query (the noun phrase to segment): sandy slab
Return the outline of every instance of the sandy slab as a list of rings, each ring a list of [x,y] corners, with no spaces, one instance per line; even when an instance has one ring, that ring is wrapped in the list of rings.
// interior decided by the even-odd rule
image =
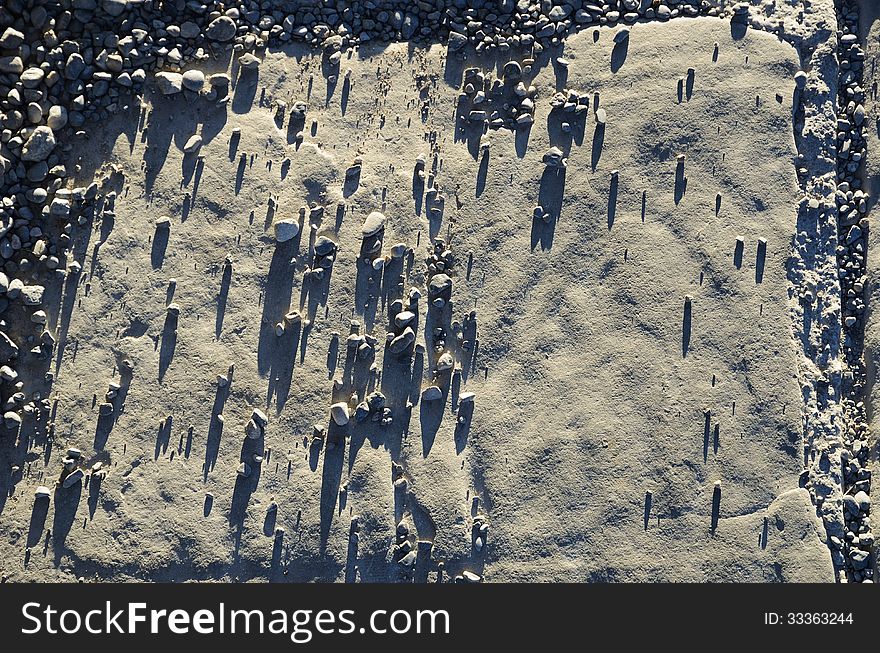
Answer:
[[[727,21],[703,20],[634,26],[624,58],[614,51],[613,30],[587,31],[567,40],[567,80],[556,64],[540,67],[535,124],[527,135],[493,131],[481,139],[453,130],[461,69],[441,48],[366,47],[341,64],[352,80],[329,89],[318,58],[297,50],[267,54],[255,85],[239,81],[228,110],[201,104],[190,110],[152,94],[144,120],[118,119],[82,150],[83,176],[105,159],[121,167],[115,213],[75,246],[87,273],[53,320],[66,333],[57,381],[59,458],[69,445],[107,460],[111,470],[99,489],[51,512],[53,545],[14,577],[49,579],[68,572],[105,578],[345,579],[356,561],[361,580],[387,580],[398,573],[387,552],[402,517],[454,572],[469,568],[498,580],[831,580],[832,570],[820,522],[796,479],[804,466],[799,389],[790,332],[787,272],[798,200],[791,116],[797,53],[771,35],[751,31],[735,41]],[[359,427],[345,448],[313,455],[303,444],[315,423],[327,424],[332,378],[343,374],[331,344],[333,331],[345,338],[353,318],[384,344],[388,309],[357,263],[362,220],[376,208],[388,215],[384,247],[401,241],[416,249],[416,269],[432,236],[449,234],[460,265],[454,270],[453,319],[477,309],[480,347],[462,382],[478,396],[469,434],[457,437],[451,406],[436,414],[417,404],[407,420],[400,371],[376,360],[396,418],[392,428]],[[272,218],[295,216],[308,201],[326,207],[318,234],[330,234],[341,245],[326,298],[303,294],[302,274],[309,261],[304,238],[279,246],[272,237]],[[547,101],[562,86],[598,96],[609,120],[601,138],[591,118],[568,134]],[[255,406],[269,414],[265,445],[272,453],[247,485],[235,480],[246,422]],[[424,200],[414,201],[413,166],[419,152],[431,159],[431,142],[437,145],[436,182],[445,198],[442,219],[430,219]],[[136,364],[123,411],[108,432],[96,407],[123,358]],[[289,124],[275,124],[277,101],[309,103],[300,147]],[[313,323],[306,337],[278,340],[273,328],[292,307]],[[473,496],[492,524],[488,547],[479,555],[472,549]],[[235,376],[219,436],[217,375],[235,363]],[[552,144],[569,156],[564,179],[547,177],[541,158]],[[4,521],[27,524],[32,499],[16,495],[5,505]],[[402,501],[392,487],[391,460],[403,465],[409,489]],[[722,483],[720,522],[713,535],[709,517],[715,480]],[[347,539],[352,515],[362,522],[359,551],[352,556]],[[556,203],[557,219],[533,223],[532,206]],[[195,132],[201,133],[203,164],[181,150]],[[363,162],[357,191],[346,188],[346,170],[360,156]],[[676,155],[685,154],[686,190],[676,193]],[[175,338],[165,323],[169,300],[181,307]],[[166,245],[154,224],[160,216],[172,218]],[[685,296],[691,296],[690,337],[684,347]],[[284,547],[274,550],[273,527],[285,528]],[[234,271],[224,292],[223,261],[229,255]],[[763,269],[758,271],[758,239],[766,239]],[[0,549],[14,558],[19,547],[6,539]],[[278,504],[277,522],[265,519],[272,500]],[[742,261],[735,261],[736,237],[744,238]],[[618,170],[616,201],[611,201],[613,171]]]

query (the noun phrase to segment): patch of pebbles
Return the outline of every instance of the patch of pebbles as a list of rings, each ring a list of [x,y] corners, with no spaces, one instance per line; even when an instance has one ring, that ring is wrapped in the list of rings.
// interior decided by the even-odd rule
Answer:
[[[870,563],[874,542],[870,516],[871,508],[870,434],[864,400],[868,383],[868,372],[864,358],[864,337],[866,310],[868,225],[867,208],[868,195],[862,190],[862,177],[868,145],[863,132],[866,125],[863,80],[865,55],[858,38],[859,28],[858,6],[849,0],[838,0],[837,4],[839,33],[838,44],[839,76],[837,126],[837,186],[835,196],[838,219],[838,237],[837,256],[843,327],[842,348],[846,363],[842,386],[842,404],[845,420],[841,458],[845,532],[831,535],[836,566],[845,569],[848,580],[855,582],[874,582],[874,570]]]

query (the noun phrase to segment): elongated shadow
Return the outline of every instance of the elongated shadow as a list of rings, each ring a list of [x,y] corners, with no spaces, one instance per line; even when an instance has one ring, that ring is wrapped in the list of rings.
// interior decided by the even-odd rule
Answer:
[[[766,240],[760,239],[757,246],[755,279],[757,284],[762,283],[764,274],[766,255]]]
[[[298,252],[300,233],[294,239],[277,244],[271,260],[264,287],[262,322],[258,346],[258,372],[263,375],[270,371],[274,357],[276,341],[275,325],[283,320],[290,307],[295,268],[294,259]]]
[[[423,457],[427,458],[432,448],[442,420],[447,399],[445,391],[440,400],[430,401],[420,401],[420,416],[421,436],[423,448]]]
[[[174,356],[177,340],[178,314],[174,311],[167,311],[161,338],[158,379],[161,384]]]
[[[687,297],[684,304],[683,322],[682,343],[682,353],[683,357],[686,357],[689,349],[689,345],[691,337],[692,311],[692,301]]]
[[[607,217],[608,229],[611,230],[613,226],[616,214],[616,209],[617,203],[619,179],[617,174],[611,176],[608,202]]]
[[[547,167],[544,171],[540,182],[538,204],[544,209],[544,213],[549,216],[548,222],[541,218],[532,218],[531,246],[532,251],[540,244],[541,250],[546,250],[552,247],[556,224],[560,217],[564,195],[566,174],[566,168],[555,168]]]
[[[344,463],[345,451],[345,431],[331,420],[327,438],[327,448],[324,454],[324,461],[320,499],[320,551],[322,555],[326,549],[328,539],[337,502]]]
[[[55,504],[52,531],[52,542],[55,567],[59,566],[66,551],[66,539],[75,520],[82,491],[82,483],[78,482],[69,488],[58,487],[55,493]]]
[[[611,72],[614,73],[618,72],[626,60],[628,52],[629,38],[625,38],[616,43],[612,51],[611,60]]]
[[[476,197],[480,197],[483,193],[485,189],[487,177],[489,161],[489,149],[484,149],[481,156],[478,168],[476,182]]]
[[[50,501],[49,497],[37,497],[34,502],[30,522],[27,538],[27,547],[34,547],[41,540],[44,530],[49,508]]]
[[[685,164],[684,159],[678,159],[676,166],[675,179],[674,198],[675,204],[678,205],[682,199],[686,192],[687,182],[685,175]]]
[[[151,264],[154,270],[162,267],[170,235],[170,230],[166,228],[157,227],[155,231],[151,251]]]
[[[231,105],[232,113],[241,114],[249,112],[252,106],[257,93],[259,78],[259,69],[251,69],[241,68],[237,83],[236,83]]]
[[[605,123],[597,123],[595,129],[592,141],[591,152],[591,168],[593,172],[595,172],[602,154],[605,136]]]
[[[527,152],[532,124],[528,124],[524,125],[517,125],[515,132],[515,150],[518,158],[524,158]]]
[[[228,260],[223,269],[220,289],[217,301],[217,311],[215,325],[215,336],[218,340],[221,333],[225,315],[227,303],[232,277],[232,265]]]

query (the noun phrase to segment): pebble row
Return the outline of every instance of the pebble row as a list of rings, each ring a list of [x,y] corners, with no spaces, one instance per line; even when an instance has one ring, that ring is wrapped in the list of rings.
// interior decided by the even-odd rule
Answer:
[[[842,541],[837,535],[831,535],[836,565],[845,568],[848,580],[855,582],[874,582],[870,561],[874,540],[871,525],[871,472],[869,468],[869,431],[863,398],[868,384],[863,352],[866,307],[865,290],[867,285],[866,264],[869,226],[866,205],[869,197],[862,189],[861,175],[867,147],[863,131],[865,124],[865,91],[862,85],[865,55],[858,39],[859,15],[857,6],[850,0],[838,0],[837,5],[840,35],[838,48],[839,72],[837,135],[837,189],[835,198],[838,209],[838,243],[837,252],[844,333],[843,346],[846,363],[842,402],[846,420],[845,447],[841,454],[845,530]]]

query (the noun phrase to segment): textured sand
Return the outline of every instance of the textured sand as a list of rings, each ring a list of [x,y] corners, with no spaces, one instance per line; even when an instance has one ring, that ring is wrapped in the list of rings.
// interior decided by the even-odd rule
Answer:
[[[52,505],[46,524],[55,533],[46,551],[37,543],[26,568],[20,560],[33,497],[25,491],[9,499],[3,513],[2,567],[12,578],[49,580],[98,574],[102,579],[348,579],[391,580],[399,573],[387,552],[401,516],[454,574],[468,568],[494,580],[832,580],[833,573],[820,520],[796,478],[803,468],[801,402],[791,330],[787,272],[798,202],[791,109],[797,53],[773,36],[752,31],[734,41],[728,22],[703,19],[633,27],[625,62],[612,55],[614,30],[587,31],[567,40],[568,80],[554,64],[541,66],[536,121],[527,138],[503,131],[457,139],[453,124],[462,65],[446,61],[444,48],[365,47],[341,65],[354,71],[343,113],[343,81],[329,93],[319,59],[302,50],[267,54],[253,89],[241,82],[227,111],[149,96],[146,140],[135,114],[106,125],[102,137],[80,145],[84,178],[104,160],[122,167],[115,221],[103,220],[76,249],[85,270],[79,288],[67,288],[61,316],[50,316],[66,335],[58,376],[55,462],[71,445],[110,463],[107,479],[66,506]],[[357,264],[362,219],[377,208],[389,216],[384,248],[401,241],[416,249],[413,286],[432,235],[451,233],[455,255],[453,320],[477,307],[479,350],[462,388],[478,395],[469,434],[454,438],[455,414],[416,405],[406,420],[404,371],[381,360],[388,315],[380,297],[363,308],[371,287]],[[327,357],[333,331],[346,337],[353,312],[380,341],[377,363],[396,418],[391,428],[357,427],[346,447],[312,456],[302,443],[315,423],[327,423],[332,391]],[[275,245],[268,216],[270,195],[277,199],[276,217],[293,217],[311,200],[327,207],[320,230],[341,243],[325,306],[302,296],[307,239]],[[609,118],[600,150],[592,115],[567,138],[547,102],[559,85],[599,96]],[[435,178],[446,200],[442,221],[431,221],[413,199],[413,165],[419,152],[431,159],[427,134],[435,135],[441,162]],[[246,422],[254,406],[267,410],[269,456],[256,479],[235,482]],[[123,358],[136,363],[123,411],[107,435],[96,408]],[[203,475],[219,375],[237,366],[214,468]],[[309,101],[302,146],[290,144],[288,124],[276,127],[272,102]],[[276,338],[272,329],[291,306],[315,320],[296,342]],[[544,181],[541,157],[554,144],[569,156],[562,193],[558,178]],[[484,553],[472,550],[473,496],[492,525]],[[171,278],[181,311],[176,340],[162,335]],[[222,322],[217,318],[223,259],[229,255],[234,267]],[[345,171],[358,155],[364,160],[359,189],[345,198]],[[284,546],[275,552],[265,509],[275,498]],[[180,150],[197,130],[203,137],[204,170]],[[532,206],[560,202],[558,221],[532,224]],[[402,463],[410,486],[406,496],[394,495],[390,461]],[[722,481],[721,523],[709,532],[714,481]],[[172,223],[166,249],[154,245],[155,220],[166,214]],[[682,355],[684,296],[692,296],[692,325],[686,355]],[[686,191],[676,204],[676,156],[685,152]],[[356,557],[349,554],[350,515],[364,524]],[[763,275],[756,270],[758,238],[768,241]],[[693,89],[677,92],[689,66],[695,69]],[[616,203],[609,203],[612,170],[620,170]],[[740,268],[733,259],[737,236],[746,242]],[[242,138],[233,157],[228,140],[237,126]],[[479,145],[490,145],[483,183]],[[236,180],[241,152],[249,155],[239,187]],[[213,510],[205,517],[204,492],[214,493]]]

